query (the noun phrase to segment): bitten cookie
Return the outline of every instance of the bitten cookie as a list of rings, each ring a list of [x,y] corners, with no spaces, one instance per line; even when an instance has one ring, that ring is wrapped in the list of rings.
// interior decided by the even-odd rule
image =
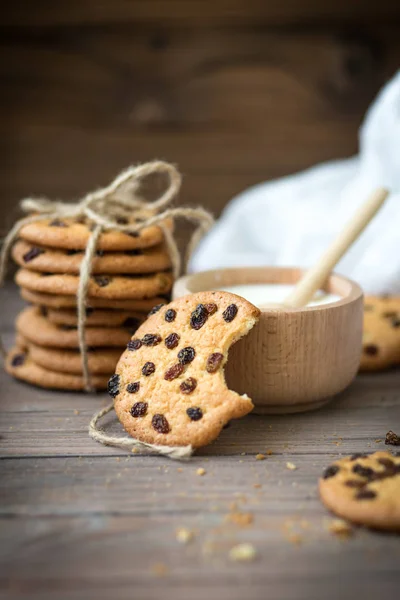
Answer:
[[[138,299],[149,298],[161,294],[170,293],[173,279],[171,274],[167,272],[147,275],[119,276],[98,275],[91,277],[88,289],[88,296],[105,298],[109,300]],[[18,285],[34,291],[53,294],[76,295],[79,284],[79,275],[38,273],[27,269],[19,269],[16,274],[15,280]]]
[[[108,389],[114,400],[116,413],[124,428],[136,439],[149,443],[176,446],[191,445],[195,447],[206,445],[216,438],[225,424],[250,412],[254,405],[246,395],[241,396],[227,388],[224,376],[224,366],[228,357],[228,350],[233,343],[248,333],[258,320],[260,310],[241,297],[225,292],[214,291],[198,293],[180,298],[165,306],[160,307],[138,330],[129,343],[117,366],[115,375],[110,379]]]
[[[87,306],[95,309],[100,308],[129,311],[130,310],[138,311],[148,313],[153,307],[166,302],[165,298],[159,296],[155,296],[150,298],[118,300],[110,300],[103,298],[99,298],[87,297],[86,302]],[[76,296],[72,296],[66,295],[37,292],[21,287],[20,290],[21,297],[28,302],[38,306],[50,307],[55,309],[72,308],[76,308]]]
[[[76,328],[58,326],[50,322],[41,313],[39,307],[28,307],[19,314],[16,320],[16,328],[19,334],[36,345],[60,348],[79,348],[78,333]],[[89,327],[85,329],[85,336],[86,344],[90,347],[124,347],[130,338],[132,333],[129,329],[111,327],[107,328],[99,327]]]
[[[93,225],[87,219],[57,218],[55,219],[45,219],[28,224],[21,228],[19,235],[22,239],[35,245],[76,250],[85,250]],[[140,232],[126,233],[115,230],[103,232],[98,239],[97,249],[107,251],[122,251],[158,245],[163,241],[163,230],[158,226],[143,228]],[[172,229],[172,222],[166,221],[166,226]],[[131,223],[134,225],[138,223],[138,219],[132,219]],[[128,224],[129,220],[125,219],[120,224]]]
[[[152,273],[169,269],[171,265],[171,261],[165,247],[162,245],[150,248],[127,250],[123,252],[110,252],[106,253],[102,250],[97,250],[92,262],[92,274],[117,274]],[[12,255],[16,263],[23,267],[34,271],[50,273],[73,274],[78,275],[84,252],[83,250],[75,250],[55,249],[42,246],[36,246],[24,240],[18,240],[13,248]]]
[[[400,456],[394,456],[387,452],[376,452],[370,455],[357,454],[336,461],[327,468],[319,481],[319,491],[323,503],[336,514],[355,523],[375,528],[393,530],[400,530]]]
[[[400,298],[396,297],[366,297],[364,307],[363,348],[361,360],[360,370],[367,371],[382,370],[393,366],[400,363]]]
[[[55,389],[77,391],[84,390],[84,382],[82,377],[78,375],[56,372],[43,367],[35,363],[29,355],[29,351],[23,351],[15,346],[8,354],[5,367],[8,373],[18,379],[37,386],[49,389]],[[95,389],[102,390],[107,387],[108,376],[94,375],[91,378],[91,384]]]
[[[133,333],[145,319],[147,314],[131,311],[122,311],[99,309],[86,308],[86,326],[89,327],[99,326],[104,327],[124,327],[130,329]],[[54,309],[41,306],[41,314],[46,317],[52,323],[59,325],[65,325],[75,327],[78,325],[77,309]]]

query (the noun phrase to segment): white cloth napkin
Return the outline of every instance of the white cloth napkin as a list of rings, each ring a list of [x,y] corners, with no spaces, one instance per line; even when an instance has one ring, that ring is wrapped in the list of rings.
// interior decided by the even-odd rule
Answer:
[[[191,272],[226,266],[270,265],[307,267],[313,265],[323,251],[360,205],[376,187],[387,186],[392,193],[379,213],[334,270],[359,282],[367,293],[400,293],[400,72],[384,87],[368,111],[360,132],[360,154],[349,159],[334,161],[319,165],[301,173],[257,185],[241,193],[230,202],[215,226],[202,242],[192,260]]]

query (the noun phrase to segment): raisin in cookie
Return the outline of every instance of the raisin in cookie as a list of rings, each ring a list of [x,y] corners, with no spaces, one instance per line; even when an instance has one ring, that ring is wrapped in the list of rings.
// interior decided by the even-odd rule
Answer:
[[[336,514],[355,523],[375,528],[393,530],[400,530],[400,456],[394,456],[387,452],[376,452],[370,455],[362,455],[358,454],[338,460],[327,468],[319,482],[319,491],[323,503]]]
[[[57,372],[36,364],[31,358],[28,350],[23,350],[15,346],[8,354],[5,366],[6,371],[17,379],[43,388],[52,389],[78,391],[83,391],[85,388],[83,377],[80,375]],[[95,389],[100,390],[106,389],[107,385],[108,377],[103,375],[93,375],[91,378],[91,384]]]
[[[172,274],[167,272],[153,274],[125,276],[94,275],[90,279],[88,290],[88,297],[99,297],[110,300],[137,299],[147,298],[162,294],[166,294],[170,292],[172,285]],[[17,272],[15,278],[17,284],[34,291],[53,294],[76,295],[79,284],[79,275],[40,273],[21,268]]]
[[[224,366],[227,360],[229,347],[248,332],[257,322],[260,311],[241,297],[225,292],[203,292],[179,298],[168,305],[160,307],[138,330],[129,343],[117,366],[115,375],[109,381],[109,393],[114,399],[116,413],[124,428],[135,438],[148,443],[176,446],[190,445],[198,447],[209,443],[217,437],[223,427],[232,419],[243,416],[252,410],[253,404],[246,395],[241,396],[227,388],[224,376]]]
[[[400,363],[400,298],[390,297],[366,297],[364,307],[363,347],[360,370],[365,371],[383,370]]]
[[[137,249],[107,253],[102,250],[97,250],[92,261],[92,274],[117,274],[152,273],[169,269],[172,264],[166,248],[162,245],[145,249]],[[84,250],[74,250],[58,249],[41,246],[36,246],[24,240],[18,240],[12,249],[12,255],[16,263],[25,268],[39,272],[69,274],[79,274],[81,262],[84,255]]]
[[[79,218],[67,218],[45,219],[28,224],[21,228],[19,235],[23,239],[35,245],[74,250],[85,250],[94,225],[86,219],[78,217]],[[138,232],[127,233],[116,230],[109,230],[102,233],[98,240],[97,249],[107,251],[122,251],[159,245],[163,240],[164,236],[162,229],[156,225],[144,228]],[[172,229],[172,221],[166,221],[165,226]],[[132,219],[132,226],[137,225],[138,220]],[[123,224],[130,224],[125,218]]]
[[[104,298],[88,297],[86,299],[86,306],[93,308],[102,308],[116,310],[122,310],[126,311],[133,310],[148,313],[154,307],[166,302],[166,299],[160,296],[156,296],[148,298],[139,299],[111,300]],[[72,308],[76,307],[76,296],[38,292],[29,289],[21,286],[20,291],[21,297],[32,304],[39,306],[50,307],[55,309]]]

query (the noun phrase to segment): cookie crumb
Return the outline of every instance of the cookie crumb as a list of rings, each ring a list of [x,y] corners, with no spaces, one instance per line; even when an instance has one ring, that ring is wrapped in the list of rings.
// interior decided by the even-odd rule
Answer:
[[[376,438],[375,443],[379,444],[378,443],[382,442],[382,439],[377,439]]]
[[[269,456],[273,454],[273,451],[271,449],[267,449],[266,452],[267,455]]]
[[[243,513],[236,511],[238,512],[233,512],[225,516],[225,522],[233,523],[241,527],[246,527],[252,524],[254,519],[253,514],[248,512],[249,513]]]
[[[257,554],[256,550],[252,544],[248,543],[243,543],[235,546],[230,549],[229,556],[230,560],[237,562],[250,562],[255,559]]]
[[[292,544],[296,545],[300,545],[303,543],[303,539],[301,535],[294,533],[289,535],[288,534],[287,538]]]
[[[75,415],[79,415],[80,413],[80,411],[76,409],[75,408],[74,413]]]
[[[266,459],[266,455],[261,453],[259,453],[255,456],[256,460],[264,460]]]
[[[385,440],[385,444],[388,445],[393,445],[397,446],[400,445],[400,437],[391,430],[389,430],[386,434]]]
[[[343,539],[350,537],[353,533],[353,529],[349,523],[342,519],[334,519],[328,526],[329,532]]]
[[[205,475],[206,471],[204,468],[201,467],[196,470],[196,474],[199,476],[201,476]]]
[[[169,571],[167,566],[163,563],[156,563],[151,566],[151,570],[154,575],[158,577],[162,577],[167,575]]]
[[[297,469],[297,467],[294,463],[290,462],[287,462],[286,464],[286,468],[289,470],[293,471]]]
[[[183,544],[187,544],[194,539],[194,532],[191,530],[183,527],[176,529],[176,539],[179,543]]]
[[[253,488],[254,488],[258,489],[262,487],[263,486],[259,483],[255,483],[254,485],[253,483]]]
[[[133,447],[131,451],[133,454],[137,454],[139,452],[138,448],[134,447]]]

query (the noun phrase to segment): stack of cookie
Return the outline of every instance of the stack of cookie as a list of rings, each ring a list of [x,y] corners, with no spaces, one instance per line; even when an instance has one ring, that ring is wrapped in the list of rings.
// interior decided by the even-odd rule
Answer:
[[[71,219],[44,219],[24,226],[13,249],[13,258],[20,267],[16,275],[16,282],[20,287],[22,297],[31,304],[18,315],[16,322],[17,335],[16,346],[9,354],[6,370],[19,379],[47,388],[82,390],[84,386],[78,340],[76,297],[79,283],[79,270],[93,224],[84,218]],[[103,232],[98,240],[87,298],[85,339],[88,347],[88,362],[93,386],[98,389],[105,388],[119,358],[131,336],[153,307],[168,300],[172,285],[171,262],[164,243],[163,231],[157,226],[152,226],[135,233],[125,233],[118,231]]]

